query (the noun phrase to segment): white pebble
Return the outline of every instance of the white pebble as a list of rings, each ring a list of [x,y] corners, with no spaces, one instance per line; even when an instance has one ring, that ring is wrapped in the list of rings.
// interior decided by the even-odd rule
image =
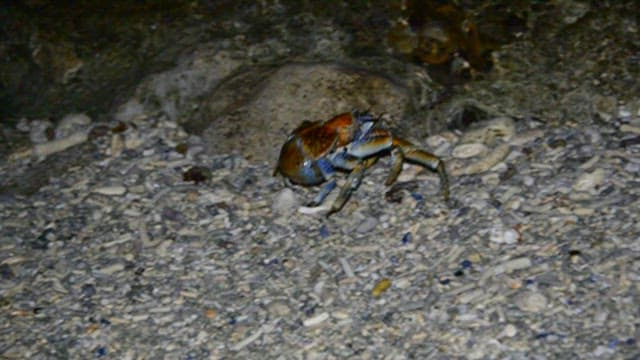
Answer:
[[[594,351],[593,352],[593,356],[596,358],[600,358],[605,356],[609,356],[613,354],[614,354],[615,350],[603,345],[598,345]]]
[[[449,172],[452,176],[471,175],[484,172],[496,165],[509,155],[511,150],[509,145],[505,143],[497,146],[496,148],[469,164],[449,164]]]
[[[106,275],[110,275],[120,271],[124,270],[124,266],[125,267],[123,263],[116,263],[102,268],[98,271],[102,274]]]
[[[507,324],[500,334],[499,333],[498,338],[505,337],[512,337],[516,335],[517,333],[517,328],[512,324]]]
[[[573,185],[573,189],[576,191],[582,191],[589,192],[595,190],[603,184],[605,179],[605,171],[600,168],[592,172],[584,173],[577,179]]]
[[[317,325],[329,319],[329,314],[326,312],[324,312],[318,315],[304,320],[302,324],[306,327],[309,327]]]
[[[506,229],[501,226],[491,228],[489,238],[491,242],[502,244],[515,244],[518,240],[520,236],[518,232],[513,229],[508,228]]]
[[[629,132],[637,134],[640,134],[640,127],[624,124],[620,126],[620,131],[625,132]]]
[[[524,176],[523,179],[523,184],[528,187],[533,186],[535,182],[535,178],[531,176]]]
[[[468,144],[464,144],[458,145],[453,149],[452,154],[453,157],[462,159],[474,157],[487,152],[487,148],[484,144],[478,143],[470,143]]]
[[[499,139],[506,141],[512,138],[515,132],[515,123],[512,118],[504,117],[499,117],[483,123],[483,127],[467,131],[463,136],[461,142],[467,143],[474,142],[481,142],[491,146]]]
[[[527,312],[539,312],[545,309],[548,305],[548,301],[546,297],[542,294],[538,292],[530,291],[525,291],[517,297],[515,302],[517,307],[521,310]]]
[[[44,143],[38,144],[34,146],[33,152],[36,156],[45,157],[52,154],[63,151],[70,147],[77,145],[86,141],[87,139],[87,132],[79,132],[68,137],[51,141]]]
[[[510,273],[517,270],[521,270],[530,267],[532,264],[531,259],[524,257],[520,258],[509,260],[500,264],[493,268],[489,272],[488,270],[484,276],[486,278],[491,276],[498,275],[505,273]]]
[[[630,110],[623,106],[621,106],[618,110],[618,117],[625,118],[630,117],[632,114]]]
[[[292,190],[288,188],[284,188],[275,195],[272,206],[272,210],[275,214],[282,215],[288,215],[292,214],[299,205],[298,199],[296,195]]]
[[[113,196],[119,196],[123,195],[126,191],[126,187],[122,186],[106,186],[102,187],[94,188],[93,192],[96,193],[104,195]]]

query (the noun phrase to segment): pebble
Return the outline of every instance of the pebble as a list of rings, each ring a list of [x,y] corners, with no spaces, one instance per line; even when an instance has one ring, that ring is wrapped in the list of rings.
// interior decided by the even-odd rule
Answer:
[[[328,312],[323,312],[313,317],[306,319],[302,322],[305,327],[310,327],[318,325],[325,321],[329,319],[330,316]]]
[[[487,153],[486,155],[475,160],[469,164],[461,164],[455,167],[451,166],[449,172],[454,176],[471,175],[481,173],[487,171],[507,157],[510,152],[510,148],[509,144],[504,143]]]
[[[124,148],[124,142],[123,138],[121,134],[113,134],[113,135],[111,139],[110,154],[109,155],[113,157],[117,157],[121,155],[122,151]]]
[[[126,193],[127,189],[127,188],[123,186],[116,185],[114,186],[107,186],[95,188],[93,191],[95,193],[110,196],[120,196]]]
[[[545,309],[548,305],[548,300],[544,295],[539,292],[531,291],[524,291],[516,297],[515,303],[518,308],[523,311],[528,312],[539,312]]]
[[[35,145],[33,151],[34,155],[41,157],[45,157],[53,154],[59,152],[63,151],[71,147],[82,143],[86,141],[88,137],[87,132],[83,131],[83,132],[76,133],[68,137],[47,142]]]
[[[506,228],[506,229],[501,226],[496,226],[490,230],[489,237],[490,241],[495,243],[502,244],[514,244],[518,242],[520,235],[516,230],[510,228]]]
[[[368,217],[364,220],[357,226],[356,231],[357,232],[361,234],[370,232],[372,230],[377,226],[378,222],[377,218],[372,217]]]
[[[497,337],[499,338],[504,337],[510,337],[508,338],[514,337],[517,333],[518,332],[516,326],[515,326],[512,324],[507,324]]]
[[[462,137],[460,141],[462,143],[469,143],[476,142],[483,143],[489,146],[491,146],[499,139],[506,141],[510,140],[515,133],[515,122],[510,117],[499,117],[482,123],[480,128],[467,131]]]
[[[64,116],[57,125],[55,131],[55,138],[58,139],[64,138],[73,135],[74,133],[87,131],[88,128],[91,124],[92,120],[88,115],[81,113],[76,114],[69,114]]]
[[[285,301],[281,301],[277,300],[272,302],[267,305],[267,308],[270,314],[274,317],[281,317],[285,316],[291,312],[291,308],[289,307]]]
[[[30,139],[33,144],[40,144],[45,143],[52,140],[48,133],[49,129],[53,129],[53,123],[48,120],[33,120],[28,122]]]
[[[106,275],[111,275],[120,271],[124,270],[125,266],[123,263],[114,263],[114,264],[106,266],[98,270],[99,273]]]
[[[478,143],[470,143],[458,145],[454,148],[451,155],[456,158],[464,159],[474,157],[486,153],[488,149],[484,144]]]
[[[382,278],[384,279],[379,280],[373,288],[371,293],[374,298],[380,297],[386,290],[388,290],[392,283],[390,279],[386,278]]]
[[[640,128],[639,126],[635,126],[624,124],[620,126],[620,131],[624,132],[628,132],[636,134],[640,134]]]
[[[591,192],[596,190],[603,185],[605,178],[605,171],[600,168],[596,169],[596,170],[582,174],[574,183],[572,187],[575,191]]]
[[[279,215],[283,216],[292,214],[299,206],[299,201],[295,193],[289,188],[282,188],[275,196],[273,201],[272,208],[273,213]]]

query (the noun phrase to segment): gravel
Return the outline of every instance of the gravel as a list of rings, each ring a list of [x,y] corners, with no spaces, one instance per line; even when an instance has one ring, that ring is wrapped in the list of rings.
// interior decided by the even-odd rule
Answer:
[[[639,146],[625,141],[637,133],[617,119],[601,127],[499,118],[462,133],[439,134],[424,142],[437,142],[451,170],[451,205],[442,202],[437,175],[408,165],[403,180],[412,184],[387,197],[383,183],[391,162],[383,158],[370,171],[342,210],[327,219],[302,205],[314,198],[317,188],[286,187],[281,179],[272,177],[273,164],[254,164],[234,154],[209,156],[200,151],[176,151],[176,143],[197,144],[202,142],[169,119],[148,114],[145,120],[120,132],[86,140],[96,144],[94,158],[85,166],[74,166],[30,196],[6,195],[0,203],[0,356],[4,358],[169,358],[173,359],[262,358],[553,358],[633,358],[639,354],[640,293]],[[20,173],[53,151],[74,151],[55,144],[41,143],[36,145],[40,159],[27,150],[1,162],[1,173]],[[211,170],[197,181],[184,181],[183,174],[195,166]],[[457,160],[450,154],[471,139],[474,145]]]

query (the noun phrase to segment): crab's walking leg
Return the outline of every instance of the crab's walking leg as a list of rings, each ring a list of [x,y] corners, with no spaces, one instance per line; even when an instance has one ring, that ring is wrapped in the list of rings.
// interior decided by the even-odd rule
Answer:
[[[353,168],[334,203],[329,211],[326,215],[327,217],[341,209],[349,198],[352,192],[359,187],[360,184],[365,173],[365,170],[371,166],[376,162],[377,158],[373,157],[358,162]]]
[[[323,159],[318,160],[317,164],[319,168],[323,178],[328,181],[321,187],[320,192],[316,196],[310,206],[316,206],[320,205],[336,186],[335,173],[334,167],[329,160],[323,158]]]
[[[441,185],[441,189],[445,201],[448,202],[449,196],[449,183],[443,161],[435,155],[415,147],[414,145],[403,139],[394,138],[393,141],[395,148],[392,152],[393,159],[393,163],[391,171],[386,180],[385,184],[388,185],[392,184],[396,179],[402,168],[402,164],[405,159],[411,162],[419,164],[432,170],[437,171],[440,178]]]

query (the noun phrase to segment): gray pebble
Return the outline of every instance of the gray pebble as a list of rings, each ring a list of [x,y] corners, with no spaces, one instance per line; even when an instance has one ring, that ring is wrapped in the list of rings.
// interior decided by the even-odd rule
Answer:
[[[545,309],[548,305],[548,301],[546,297],[542,294],[538,292],[530,291],[526,291],[517,296],[516,301],[515,301],[518,308],[523,311],[528,312],[539,312]]]
[[[356,229],[356,232],[361,233],[365,233],[369,232],[373,229],[375,228],[378,223],[378,220],[372,217],[368,217],[360,223]]]

